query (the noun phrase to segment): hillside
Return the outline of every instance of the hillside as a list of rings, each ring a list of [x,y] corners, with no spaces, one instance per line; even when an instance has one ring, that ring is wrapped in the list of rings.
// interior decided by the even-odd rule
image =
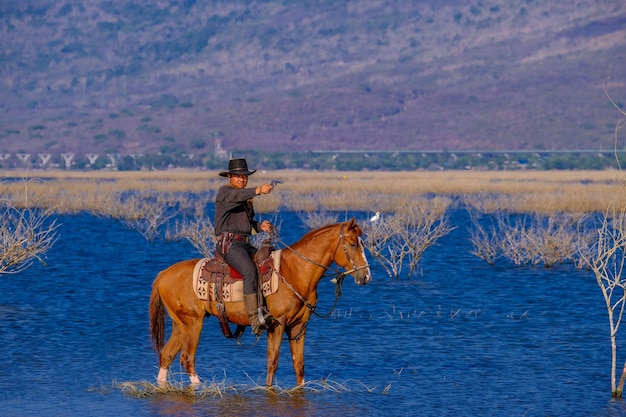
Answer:
[[[121,154],[213,152],[217,139],[225,150],[301,151],[306,150],[459,150],[612,149],[614,129],[618,116],[603,93],[603,82],[619,101],[626,100],[626,2],[614,0],[551,1],[542,0],[400,1],[359,0],[279,1],[114,0],[89,2],[40,0],[23,2],[0,0],[0,153],[116,153]]]

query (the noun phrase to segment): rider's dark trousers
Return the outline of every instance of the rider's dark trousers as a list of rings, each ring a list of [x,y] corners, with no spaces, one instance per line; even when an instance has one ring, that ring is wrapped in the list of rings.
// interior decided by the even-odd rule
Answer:
[[[227,254],[224,257],[227,263],[237,270],[243,277],[243,288],[244,294],[255,294],[257,290],[257,269],[251,257],[256,253],[257,249],[248,243],[233,241],[232,242]]]

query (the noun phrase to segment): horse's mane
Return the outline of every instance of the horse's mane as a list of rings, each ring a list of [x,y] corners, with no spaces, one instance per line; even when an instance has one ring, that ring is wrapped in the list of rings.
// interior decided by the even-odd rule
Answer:
[[[314,229],[309,231],[292,244],[292,246],[296,246],[304,243],[315,237],[328,231],[333,228],[338,226],[342,223],[334,223],[336,224],[331,224],[323,226],[317,229]]]
[[[328,231],[329,229],[334,228],[341,224],[342,223],[338,223],[334,224],[331,224],[323,226],[317,229],[314,229],[308,232],[304,235],[302,236],[300,240],[304,240],[306,238],[315,237],[319,235]]]
[[[326,225],[319,228],[311,230],[305,234],[297,241],[292,245],[297,245],[307,241],[322,234],[327,232],[332,229],[336,228],[343,224],[350,223],[349,222],[342,222],[331,224]]]

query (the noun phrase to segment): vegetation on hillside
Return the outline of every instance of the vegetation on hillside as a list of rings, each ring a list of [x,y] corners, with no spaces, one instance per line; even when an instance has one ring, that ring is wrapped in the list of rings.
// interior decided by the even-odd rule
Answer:
[[[218,140],[225,149],[292,152],[319,150],[544,150],[611,149],[614,121],[601,85],[609,77],[609,91],[624,89],[621,60],[626,51],[626,3],[607,0],[553,2],[540,0],[422,1],[377,2],[372,0],[299,2],[291,1],[217,1],[171,0],[157,3],[147,0],[107,0],[88,2],[37,0],[25,2],[0,1],[0,153],[94,153],[132,156],[150,154],[173,158],[212,154]]]

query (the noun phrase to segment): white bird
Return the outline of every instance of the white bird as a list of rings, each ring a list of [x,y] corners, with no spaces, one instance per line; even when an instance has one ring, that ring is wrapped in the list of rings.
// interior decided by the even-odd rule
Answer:
[[[380,218],[381,213],[380,212],[376,212],[375,215],[374,215],[368,220],[371,222],[375,222],[379,220]]]

